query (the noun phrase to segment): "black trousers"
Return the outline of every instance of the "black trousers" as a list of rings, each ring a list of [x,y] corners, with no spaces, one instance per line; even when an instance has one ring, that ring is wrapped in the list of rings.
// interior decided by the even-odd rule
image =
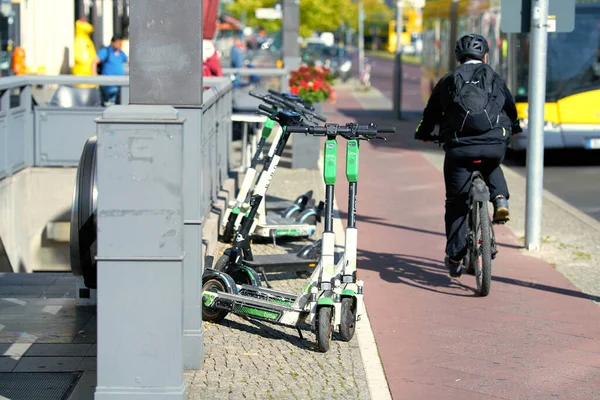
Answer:
[[[500,166],[504,158],[506,150],[506,144],[481,145],[470,145],[446,149],[444,164],[444,175],[446,192],[445,215],[445,225],[447,242],[446,247],[446,253],[451,259],[459,261],[467,254],[468,227],[467,218],[469,210],[471,185],[470,176],[473,171],[479,170],[490,190],[490,201],[500,195],[509,198],[509,193],[506,181]],[[481,160],[481,163],[474,163],[475,160]]]

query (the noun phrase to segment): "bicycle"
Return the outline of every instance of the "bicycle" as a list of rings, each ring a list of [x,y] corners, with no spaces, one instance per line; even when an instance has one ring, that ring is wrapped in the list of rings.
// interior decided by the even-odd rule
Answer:
[[[463,266],[466,267],[467,273],[474,275],[476,279],[477,288],[476,292],[479,296],[484,297],[490,293],[491,286],[492,266],[492,260],[494,260],[498,252],[492,220],[489,212],[490,192],[480,172],[476,166],[483,161],[477,159],[473,161],[474,170],[472,171],[469,179],[471,184],[469,203],[469,214],[467,219],[468,227],[468,232],[467,253],[463,260]],[[441,144],[439,137],[431,135],[428,141]]]
[[[371,60],[365,59],[364,62],[364,66],[360,76],[359,81],[362,87],[366,89],[369,89],[371,85],[370,77],[371,73],[372,65],[370,61]]]
[[[470,202],[468,221],[468,236],[467,253],[464,258],[463,264],[467,269],[467,273],[475,275],[478,295],[484,297],[489,294],[491,287],[492,261],[497,255],[497,249],[495,235],[492,222],[489,211],[490,192],[479,170],[471,171],[470,182],[471,180]],[[480,164],[482,160],[474,160],[473,164]]]

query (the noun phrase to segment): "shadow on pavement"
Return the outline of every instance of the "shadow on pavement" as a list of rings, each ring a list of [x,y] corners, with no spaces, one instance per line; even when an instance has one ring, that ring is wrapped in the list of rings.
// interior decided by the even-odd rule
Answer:
[[[285,340],[297,347],[304,350],[308,350],[317,351],[314,346],[314,344],[307,339],[305,334],[303,333],[304,338],[300,338],[299,335],[292,335],[287,333],[282,330],[283,327],[275,325],[269,325],[253,319],[245,319],[248,324],[241,323],[227,318],[219,323],[219,325],[228,327],[228,328],[256,335],[259,335],[267,339],[281,340]]]
[[[429,230],[413,227],[403,225],[393,224],[389,223],[384,220],[380,218],[361,215],[357,215],[355,219],[359,222],[363,222],[386,226],[399,229],[408,230],[416,232],[445,237],[445,233],[443,232]],[[520,245],[509,244],[503,243],[497,243],[497,247],[502,247],[516,249],[521,249],[524,247]],[[342,219],[347,219],[348,214],[339,210],[339,214]],[[444,222],[441,220],[440,224]]]
[[[532,289],[544,291],[572,297],[586,299],[591,300],[596,302],[600,302],[600,297],[598,296],[588,294],[575,290],[560,288],[532,282],[528,282],[516,279],[501,277],[494,277],[493,275],[492,280],[494,281],[518,286],[531,288]]]
[[[393,283],[402,283],[414,287],[430,291],[453,296],[476,296],[475,289],[463,284],[458,280],[449,277],[443,261],[430,258],[403,254],[376,253],[358,249],[358,268],[378,272],[383,280]],[[492,276],[492,281],[512,285],[578,298],[600,302],[600,297],[569,289],[562,288],[505,277]],[[460,289],[461,293],[455,291]]]
[[[358,250],[358,269],[364,269],[378,272],[381,278],[388,282],[405,284],[409,286],[429,291],[453,296],[466,297],[475,296],[475,289],[462,284],[457,280],[450,278],[442,261],[430,258],[401,254],[377,253],[363,250]]]

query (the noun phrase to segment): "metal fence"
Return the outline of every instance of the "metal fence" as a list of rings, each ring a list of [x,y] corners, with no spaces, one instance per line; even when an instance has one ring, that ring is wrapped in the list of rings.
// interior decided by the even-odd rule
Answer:
[[[96,132],[95,119],[101,116],[105,108],[99,102],[89,101],[90,94],[82,101],[78,93],[98,92],[98,88],[86,89],[73,88],[74,85],[86,85],[121,86],[121,102],[127,104],[129,99],[129,77],[93,76],[35,76],[6,77],[0,79],[0,180],[28,167],[75,167],[78,163],[83,145],[88,138]],[[210,204],[209,198],[214,199],[231,163],[231,108],[232,96],[228,78],[204,78],[205,86],[211,86],[204,93],[204,99],[201,135],[202,141],[203,185],[204,204]],[[49,104],[37,104],[32,95],[32,88],[51,85],[72,90],[66,95],[74,98],[64,106],[56,92]],[[280,69],[238,69],[224,68],[225,77],[235,73],[265,77],[279,77],[281,90],[287,87],[288,70]]]

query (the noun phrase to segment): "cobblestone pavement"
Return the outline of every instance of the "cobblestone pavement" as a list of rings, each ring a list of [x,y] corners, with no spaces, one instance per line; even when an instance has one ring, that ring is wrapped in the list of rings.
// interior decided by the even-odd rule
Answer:
[[[224,321],[218,324],[204,322],[205,334],[205,354],[203,370],[197,371],[186,371],[185,378],[188,385],[188,399],[370,399],[370,394],[356,335],[350,342],[341,342],[334,333],[330,350],[326,353],[318,353],[315,348],[316,338],[308,326],[302,328],[303,340],[296,329],[242,318],[230,313]],[[285,155],[291,155],[290,150],[286,152],[275,174],[268,194],[292,200],[296,194],[312,189],[316,200],[324,199],[324,189],[320,170],[292,170],[286,167],[289,163]],[[275,247],[272,243],[252,244],[254,254],[272,254],[296,251],[309,242],[305,241],[279,241]],[[294,273],[268,274],[271,285],[276,289],[299,293],[305,280],[296,277]],[[229,245],[218,243],[214,255],[216,260]],[[320,236],[323,227],[319,224],[315,236]]]

